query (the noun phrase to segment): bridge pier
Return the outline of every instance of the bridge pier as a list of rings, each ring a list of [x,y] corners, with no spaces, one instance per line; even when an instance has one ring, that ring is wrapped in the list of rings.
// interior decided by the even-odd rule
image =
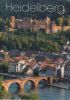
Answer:
[[[5,88],[4,86],[4,90],[8,92],[8,88]]]
[[[53,78],[51,76],[50,80],[50,84],[54,83],[53,82]]]
[[[48,84],[52,84],[53,82],[53,77],[49,77],[47,78]]]
[[[37,82],[39,81],[35,82],[35,88],[39,88],[38,87],[39,82]]]

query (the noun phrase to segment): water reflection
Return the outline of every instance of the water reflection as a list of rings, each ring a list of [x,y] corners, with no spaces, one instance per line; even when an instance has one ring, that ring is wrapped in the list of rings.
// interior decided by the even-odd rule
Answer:
[[[11,94],[15,94],[19,92],[20,88],[19,84],[17,83],[12,83],[9,87],[9,91]]]
[[[47,87],[43,89],[39,89],[38,92],[39,96],[40,95],[41,100],[47,100],[45,99],[50,100],[70,100],[70,90],[58,89],[59,88]]]
[[[47,87],[39,88],[37,90],[37,88],[32,91],[38,93],[39,97],[40,95],[40,100],[70,100],[70,90],[66,90],[52,87],[48,86]],[[24,86],[25,92],[26,92],[30,94],[32,92],[30,91],[32,86],[31,87],[31,82],[30,81],[26,83],[25,88]],[[15,93],[15,97],[16,95],[16,91],[18,91],[18,87],[17,89],[18,85],[14,84],[13,83],[10,87],[10,91],[14,93]]]
[[[24,89],[25,90],[23,91],[28,92],[31,90],[31,82],[29,81],[25,84]]]

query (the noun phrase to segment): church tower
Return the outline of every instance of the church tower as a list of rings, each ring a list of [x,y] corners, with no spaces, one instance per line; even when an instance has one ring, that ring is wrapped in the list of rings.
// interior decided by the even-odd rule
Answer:
[[[11,16],[10,21],[10,31],[14,31],[15,25],[15,20],[16,20],[14,16]]]
[[[51,21],[49,17],[46,17],[45,20],[45,27],[46,25],[45,31],[46,33],[50,33],[50,25]]]

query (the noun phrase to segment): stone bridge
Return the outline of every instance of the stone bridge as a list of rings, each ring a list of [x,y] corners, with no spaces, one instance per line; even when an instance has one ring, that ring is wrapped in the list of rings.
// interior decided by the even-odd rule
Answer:
[[[14,83],[16,83],[19,87],[20,90],[24,89],[25,84],[29,81],[31,82],[33,87],[38,87],[38,86],[40,82],[40,81],[44,80],[42,81],[46,81],[44,82],[49,84],[53,83],[54,80],[55,82],[56,78],[54,77],[25,77],[27,78],[15,79],[7,80],[3,81],[2,85],[5,91],[9,91],[9,87]]]

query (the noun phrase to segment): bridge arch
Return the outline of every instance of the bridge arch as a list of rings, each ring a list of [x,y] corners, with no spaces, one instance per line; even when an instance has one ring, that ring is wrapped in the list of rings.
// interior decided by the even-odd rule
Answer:
[[[54,83],[53,82],[54,78],[52,77],[47,77],[48,84]]]
[[[46,86],[48,83],[47,79],[43,79],[45,78],[41,79],[40,79],[38,83],[38,87],[42,86]]]
[[[11,94],[18,93],[20,91],[21,87],[19,83],[17,82],[11,82],[13,83],[9,84],[8,88],[8,92],[13,93]]]
[[[4,86],[0,86],[0,91],[4,91],[5,90]]]
[[[34,80],[28,80],[23,84],[23,88],[25,91],[25,87],[29,82],[30,86],[30,89],[34,89],[35,88],[35,84]]]
[[[8,91],[11,85],[14,83],[17,85],[18,91],[22,91],[20,90],[24,91],[24,87],[26,83],[27,85],[27,82],[30,82],[31,84],[31,89],[35,89],[34,88],[39,86],[40,81],[43,81],[46,86],[48,82],[48,84],[49,84],[53,82],[53,80],[57,80],[56,79],[55,77],[29,77],[25,78],[17,79],[7,80],[3,81],[3,84],[2,84],[5,90]]]

